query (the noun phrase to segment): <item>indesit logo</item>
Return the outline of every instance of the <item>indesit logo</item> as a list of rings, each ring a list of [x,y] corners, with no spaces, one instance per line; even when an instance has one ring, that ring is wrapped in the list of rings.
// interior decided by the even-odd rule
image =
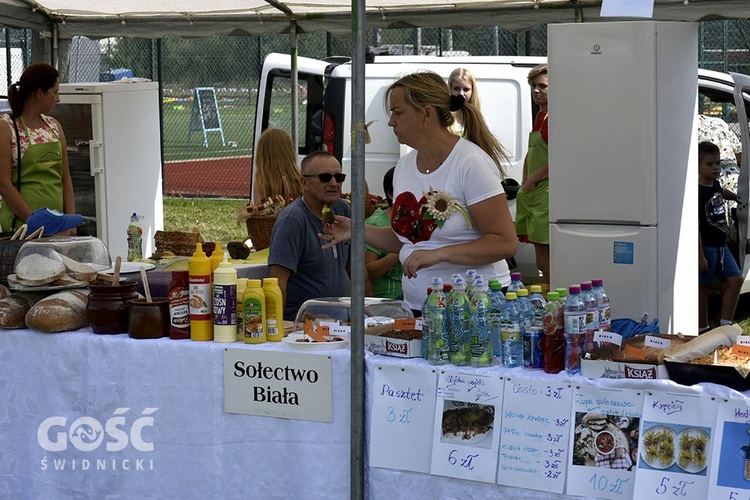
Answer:
[[[601,48],[599,44],[594,44],[592,48],[591,55],[601,55],[602,53]]]
[[[103,445],[105,450],[109,452],[118,452],[124,450],[128,445],[140,452],[150,452],[154,450],[154,443],[144,440],[144,428],[154,426],[154,419],[153,415],[159,408],[145,408],[139,417],[134,420],[130,426],[126,414],[131,408],[117,408],[109,419],[104,424],[95,418],[88,416],[83,416],[74,420],[68,425],[67,417],[57,416],[49,417],[40,424],[37,431],[37,437],[40,447],[49,452],[59,452],[67,450],[69,445],[82,452],[91,452],[97,450]]]

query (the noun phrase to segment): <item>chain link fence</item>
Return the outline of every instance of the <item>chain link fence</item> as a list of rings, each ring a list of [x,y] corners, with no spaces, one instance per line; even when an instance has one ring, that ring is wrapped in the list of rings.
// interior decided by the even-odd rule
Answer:
[[[289,35],[267,34],[257,37],[213,37],[197,39],[170,37],[158,40],[129,38],[92,40],[77,36],[63,47],[60,65],[62,82],[110,81],[125,77],[141,77],[160,81],[162,91],[162,136],[165,196],[175,195],[248,198],[249,192],[257,88],[263,60],[271,52],[289,53]],[[387,48],[389,53],[446,56],[490,55],[545,56],[547,51],[546,25],[516,35],[495,26],[468,31],[431,28],[419,29],[367,30],[368,46]],[[701,22],[699,34],[699,67],[716,71],[750,73],[750,20]],[[23,70],[31,61],[33,32],[0,28],[0,47],[5,58],[0,62],[0,90],[18,79]],[[299,56],[316,58],[351,54],[351,42],[337,39],[323,32],[298,35]],[[198,92],[215,96],[218,115],[210,128],[200,121]],[[712,115],[731,113],[723,104],[710,103]],[[287,117],[279,117],[280,126],[291,130]],[[0,99],[7,93],[1,90]]]

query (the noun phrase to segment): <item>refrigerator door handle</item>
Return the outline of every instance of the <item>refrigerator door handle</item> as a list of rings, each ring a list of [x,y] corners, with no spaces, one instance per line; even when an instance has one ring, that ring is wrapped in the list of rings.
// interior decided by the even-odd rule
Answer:
[[[89,151],[92,152],[90,162],[90,172],[91,176],[95,176],[96,174],[100,174],[104,172],[103,143],[100,141],[89,140]]]

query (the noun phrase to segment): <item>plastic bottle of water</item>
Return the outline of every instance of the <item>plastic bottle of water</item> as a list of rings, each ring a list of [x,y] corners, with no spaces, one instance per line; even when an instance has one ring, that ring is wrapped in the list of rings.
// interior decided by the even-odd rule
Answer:
[[[476,269],[467,269],[465,276],[465,283],[467,295],[470,296],[473,289],[474,284],[474,280],[477,274]]]
[[[578,374],[581,370],[581,359],[584,355],[586,351],[585,341],[586,331],[586,306],[580,294],[581,290],[579,285],[573,285],[569,287],[569,294],[564,307],[564,317],[566,346],[565,369],[568,374]]]
[[[594,335],[599,328],[598,319],[598,306],[596,298],[592,292],[593,287],[591,282],[581,282],[581,298],[583,299],[586,306],[586,345],[587,351],[591,350],[595,347],[594,342]]]
[[[490,333],[494,357],[499,358],[502,352],[501,345],[501,316],[506,300],[502,290],[502,284],[497,280],[494,279],[489,281],[490,289],[489,293],[490,305],[490,313],[489,317],[490,325]]]
[[[428,287],[426,292],[425,299],[422,305],[421,312],[422,310],[422,355],[423,359],[428,360],[428,347],[430,339],[429,332],[430,329],[429,326],[427,307],[429,296],[431,292],[431,287]]]
[[[455,281],[454,285],[449,295],[447,307],[449,312],[450,336],[450,361],[457,366],[464,366],[469,364],[471,360],[471,355],[469,343],[470,329],[470,303],[466,291],[464,279],[459,276]]]
[[[502,365],[509,368],[522,366],[523,362],[522,327],[522,320],[521,313],[518,308],[517,300],[517,296],[515,292],[508,292],[506,295],[506,301],[505,306],[501,315],[501,343]]]
[[[559,304],[559,297],[558,292],[549,292],[547,298],[547,307],[543,323],[544,339],[544,345],[543,368],[545,372],[553,374],[561,372],[565,366],[565,346],[563,309]]]
[[[523,318],[522,326],[523,332],[531,330],[534,320],[534,312],[533,307],[529,299],[529,289],[523,288],[516,291],[517,299],[517,304]]]
[[[127,257],[127,261],[132,261],[142,259],[143,255],[142,250],[142,229],[140,225],[139,218],[136,213],[133,213],[130,219],[129,225],[127,229],[127,242],[128,246]]]
[[[598,307],[598,315],[599,329],[605,331],[610,331],[611,323],[611,310],[610,301],[607,293],[603,287],[603,280],[599,278],[591,280],[593,287],[592,292],[596,298]]]
[[[526,288],[522,281],[522,273],[518,272],[512,272],[511,275],[511,282],[507,288],[507,292],[516,292],[520,289]]]
[[[530,293],[529,300],[532,306],[534,314],[534,326],[541,328],[546,310],[547,302],[541,292],[541,285],[532,285],[529,289]]]
[[[561,310],[565,308],[564,307],[568,297],[568,292],[567,288],[556,288],[555,292],[557,292],[559,297],[558,302],[560,306]]]
[[[430,294],[427,300],[427,312],[426,317],[428,324],[429,331],[428,354],[428,363],[435,365],[439,365],[447,363],[449,358],[450,340],[449,333],[446,328],[446,298],[443,292],[443,287],[442,278],[434,277]]]
[[[472,296],[470,310],[470,340],[469,344],[471,355],[471,362],[474,367],[488,366],[492,365],[493,355],[491,336],[491,326],[490,317],[491,303],[487,292],[488,290],[487,286],[481,278],[475,278],[474,289]]]

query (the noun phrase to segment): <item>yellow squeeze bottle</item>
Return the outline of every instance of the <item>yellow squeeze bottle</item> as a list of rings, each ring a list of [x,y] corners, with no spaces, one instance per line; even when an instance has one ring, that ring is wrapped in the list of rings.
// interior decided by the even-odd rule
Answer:
[[[257,344],[266,342],[265,326],[266,320],[266,312],[265,295],[259,279],[248,279],[243,297],[243,326],[244,342],[250,344]]]
[[[211,268],[209,259],[203,251],[200,241],[196,246],[196,251],[188,261],[189,275],[190,332],[191,341],[209,341],[213,339],[213,333],[211,313]]]
[[[220,241],[215,241],[215,248],[211,255],[210,260],[211,270],[212,276],[221,263],[224,259],[224,251],[222,250],[222,246]],[[228,260],[231,261],[231,259]]]
[[[237,316],[236,312],[237,302],[237,272],[229,261],[228,253],[224,252],[224,259],[214,272],[213,295],[213,329],[214,341],[228,343],[237,342]]]
[[[283,319],[283,301],[281,289],[278,285],[278,279],[273,277],[263,278],[263,290],[265,294],[266,302],[266,337],[268,341],[275,342],[281,341],[284,336]]]
[[[243,296],[246,288],[247,278],[238,278],[237,283],[237,307],[236,311],[237,315],[237,326],[236,337],[237,341],[244,341],[243,322]]]

